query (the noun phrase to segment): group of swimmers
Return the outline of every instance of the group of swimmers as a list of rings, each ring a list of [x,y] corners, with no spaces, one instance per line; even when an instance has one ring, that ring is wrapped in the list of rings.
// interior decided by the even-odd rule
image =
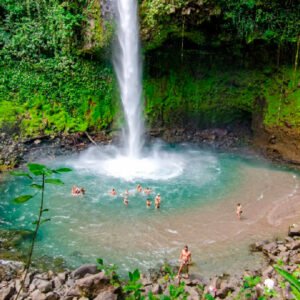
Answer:
[[[77,186],[74,185],[71,190],[72,197],[73,196],[78,196],[83,195],[85,194],[85,190],[82,186],[81,188]],[[142,187],[139,183],[136,188],[137,192],[140,193],[144,192],[144,195],[145,193],[148,197],[152,192],[152,189],[148,188],[148,187],[144,189]],[[157,194],[154,200],[154,204],[156,209],[159,209],[160,207],[161,202],[161,198],[160,194]],[[129,192],[127,188],[124,193],[124,196],[123,201],[124,205],[128,206],[129,202],[128,198],[129,194]],[[151,207],[152,203],[152,201],[148,198],[147,197],[146,203],[146,207],[149,208]],[[117,196],[117,192],[114,187],[112,190],[108,193],[112,196]]]
[[[152,189],[148,188],[148,187],[144,189],[142,187],[139,183],[136,187],[136,191],[139,193],[143,193],[142,192],[148,196],[152,193]],[[160,194],[157,194],[154,199],[154,205],[156,209],[159,209],[161,204],[161,198]],[[124,193],[123,202],[125,206],[128,206],[129,202],[128,198],[129,194],[129,192],[127,188]],[[149,197],[146,200],[146,207],[149,208],[151,207],[152,203],[152,202]],[[117,196],[117,192],[114,187],[112,189],[109,194],[112,196]]]

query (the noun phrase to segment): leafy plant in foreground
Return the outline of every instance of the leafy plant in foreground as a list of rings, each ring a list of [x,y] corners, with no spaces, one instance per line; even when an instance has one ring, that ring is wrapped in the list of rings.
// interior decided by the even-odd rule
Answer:
[[[138,269],[135,269],[133,273],[129,272],[128,274],[129,276],[129,280],[123,287],[123,292],[128,293],[130,297],[126,297],[126,299],[135,299],[137,300],[144,299],[144,298],[141,294],[142,283],[140,281],[140,273]]]
[[[108,265],[104,264],[104,263],[103,259],[99,258],[97,259],[98,267],[97,265],[98,270],[104,271],[106,275],[110,278],[110,283],[115,286],[115,287],[120,285],[120,279],[118,274],[117,273],[118,266],[114,264],[110,264]]]
[[[35,227],[29,252],[27,262],[24,269],[24,276],[19,290],[15,300],[17,300],[20,294],[24,287],[24,285],[32,260],[33,251],[37,236],[38,231],[41,225],[51,220],[48,218],[43,218],[43,214],[49,211],[49,209],[44,207],[44,198],[45,188],[46,184],[63,185],[64,183],[59,179],[55,178],[51,178],[54,174],[59,174],[72,171],[68,168],[51,169],[43,165],[39,164],[32,163],[27,165],[28,169],[28,172],[21,172],[19,171],[11,172],[12,175],[25,177],[29,179],[31,183],[30,186],[32,189],[36,190],[36,193],[23,195],[17,197],[12,201],[16,204],[22,204],[39,195],[40,195],[40,206],[38,214],[38,218],[33,223]]]
[[[238,299],[240,299],[241,295],[243,295],[247,298],[251,298],[251,297],[256,295],[256,293],[255,289],[256,285],[260,283],[261,282],[261,278],[258,276],[245,276],[244,279],[243,285],[239,292],[237,300]],[[259,299],[262,300],[264,299]]]
[[[282,269],[277,266],[274,266],[275,270],[286,280],[290,283],[292,291],[296,299],[300,299],[300,282],[295,275],[293,275]]]

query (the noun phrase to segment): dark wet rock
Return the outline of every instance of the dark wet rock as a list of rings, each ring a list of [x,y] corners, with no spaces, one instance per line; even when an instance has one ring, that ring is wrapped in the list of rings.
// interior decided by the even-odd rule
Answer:
[[[0,293],[0,300],[10,300],[13,295],[14,295],[15,291],[15,289],[13,285],[11,283],[9,286],[5,286],[1,288]]]
[[[300,236],[300,225],[296,224],[292,224],[294,225],[289,226],[288,236],[292,237],[296,236]]]
[[[86,264],[81,266],[74,271],[73,271],[71,275],[76,279],[82,278],[83,277],[87,274],[97,274],[95,273],[99,272],[96,265],[94,264]]]

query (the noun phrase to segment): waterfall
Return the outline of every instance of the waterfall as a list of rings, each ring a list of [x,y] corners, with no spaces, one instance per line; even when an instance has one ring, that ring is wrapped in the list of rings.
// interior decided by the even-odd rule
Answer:
[[[144,141],[144,126],[142,116],[141,100],[142,96],[141,71],[142,69],[141,64],[140,45],[139,34],[138,15],[137,0],[116,0],[115,6],[116,14],[117,36],[114,54],[114,66],[119,86],[122,103],[127,124],[125,138],[126,153],[129,157],[136,158],[140,156]]]

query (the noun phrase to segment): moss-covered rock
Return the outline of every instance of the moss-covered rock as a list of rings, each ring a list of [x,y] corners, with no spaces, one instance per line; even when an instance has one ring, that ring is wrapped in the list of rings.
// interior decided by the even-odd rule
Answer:
[[[89,0],[87,6],[84,10],[85,20],[86,20],[82,30],[83,41],[83,45],[79,53],[85,54],[96,55],[101,55],[106,47],[108,47],[112,38],[113,28],[113,24],[111,20],[103,18],[103,14],[101,12],[101,1]]]

